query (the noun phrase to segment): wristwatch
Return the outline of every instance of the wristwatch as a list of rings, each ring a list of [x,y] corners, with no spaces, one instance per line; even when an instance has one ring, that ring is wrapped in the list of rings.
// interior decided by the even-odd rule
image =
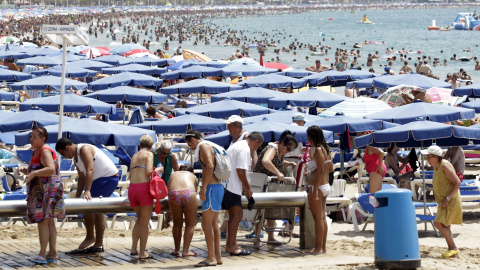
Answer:
[[[449,202],[451,199],[452,198],[448,195],[447,194],[446,198]]]

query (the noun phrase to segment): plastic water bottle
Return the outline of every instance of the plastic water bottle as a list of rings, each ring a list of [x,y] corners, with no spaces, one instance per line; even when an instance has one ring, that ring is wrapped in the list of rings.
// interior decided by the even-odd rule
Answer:
[[[162,168],[163,166],[163,165],[160,161],[157,166],[157,168]],[[161,178],[163,174],[160,170],[158,173]]]
[[[376,208],[380,206],[380,204],[376,198],[371,195],[369,195],[369,201],[372,206]]]

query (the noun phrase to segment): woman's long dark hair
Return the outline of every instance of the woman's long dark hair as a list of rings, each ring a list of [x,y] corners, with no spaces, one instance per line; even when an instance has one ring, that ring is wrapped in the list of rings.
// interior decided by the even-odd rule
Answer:
[[[282,143],[286,146],[287,146],[293,143],[296,146],[293,148],[297,148],[298,146],[298,142],[293,133],[288,130],[285,130],[280,136],[280,137],[278,141],[280,143],[284,142]]]
[[[307,130],[307,136],[312,140],[314,144],[313,146],[318,147],[320,146],[324,148],[327,152],[328,153],[330,153],[330,150],[327,144],[324,136],[323,131],[319,126],[309,126]]]

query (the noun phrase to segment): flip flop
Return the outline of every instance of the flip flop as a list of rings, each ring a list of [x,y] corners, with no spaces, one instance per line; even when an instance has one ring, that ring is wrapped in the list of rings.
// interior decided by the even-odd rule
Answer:
[[[94,246],[90,247],[86,249],[85,248],[85,253],[96,253],[103,252],[105,251],[103,247],[104,246],[98,247],[92,247]]]
[[[312,255],[322,255],[325,253],[323,252],[317,252],[319,253],[313,252],[313,250],[309,250],[305,252],[305,254]]]
[[[87,250],[89,248],[84,248],[86,249],[76,249],[69,251],[65,252],[65,254],[72,255],[79,254],[83,254],[88,253]]]
[[[48,263],[57,263],[58,262],[58,258],[48,258],[46,259]]]
[[[153,259],[153,256],[149,254],[148,256],[141,258],[138,259],[140,260],[144,260]]]
[[[441,257],[442,258],[451,258],[453,256],[458,254],[459,252],[459,250],[448,250],[442,254]]]
[[[240,252],[236,253],[230,253],[231,256],[247,256],[251,254],[253,252],[243,249]]]
[[[199,253],[195,251],[190,251],[194,254],[192,255],[184,255],[182,252],[182,257],[196,257],[200,254]]]
[[[130,256],[137,256],[138,254],[138,252],[132,253],[131,251]]]
[[[215,266],[218,264],[213,264],[213,263],[211,264],[205,261],[202,261],[194,265],[194,267],[204,267]]]
[[[176,253],[172,251],[173,252],[169,253],[170,255],[176,257],[180,257],[180,254],[178,253]]]
[[[32,259],[32,263],[33,262],[37,264],[45,264],[49,263],[46,261],[48,260],[43,257],[36,255],[38,256],[36,256]]]

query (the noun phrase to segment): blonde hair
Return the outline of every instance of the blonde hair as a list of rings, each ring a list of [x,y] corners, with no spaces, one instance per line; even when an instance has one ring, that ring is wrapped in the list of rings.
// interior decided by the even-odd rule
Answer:
[[[149,135],[145,134],[140,139],[140,147],[143,148],[151,148],[154,142],[153,138]]]

